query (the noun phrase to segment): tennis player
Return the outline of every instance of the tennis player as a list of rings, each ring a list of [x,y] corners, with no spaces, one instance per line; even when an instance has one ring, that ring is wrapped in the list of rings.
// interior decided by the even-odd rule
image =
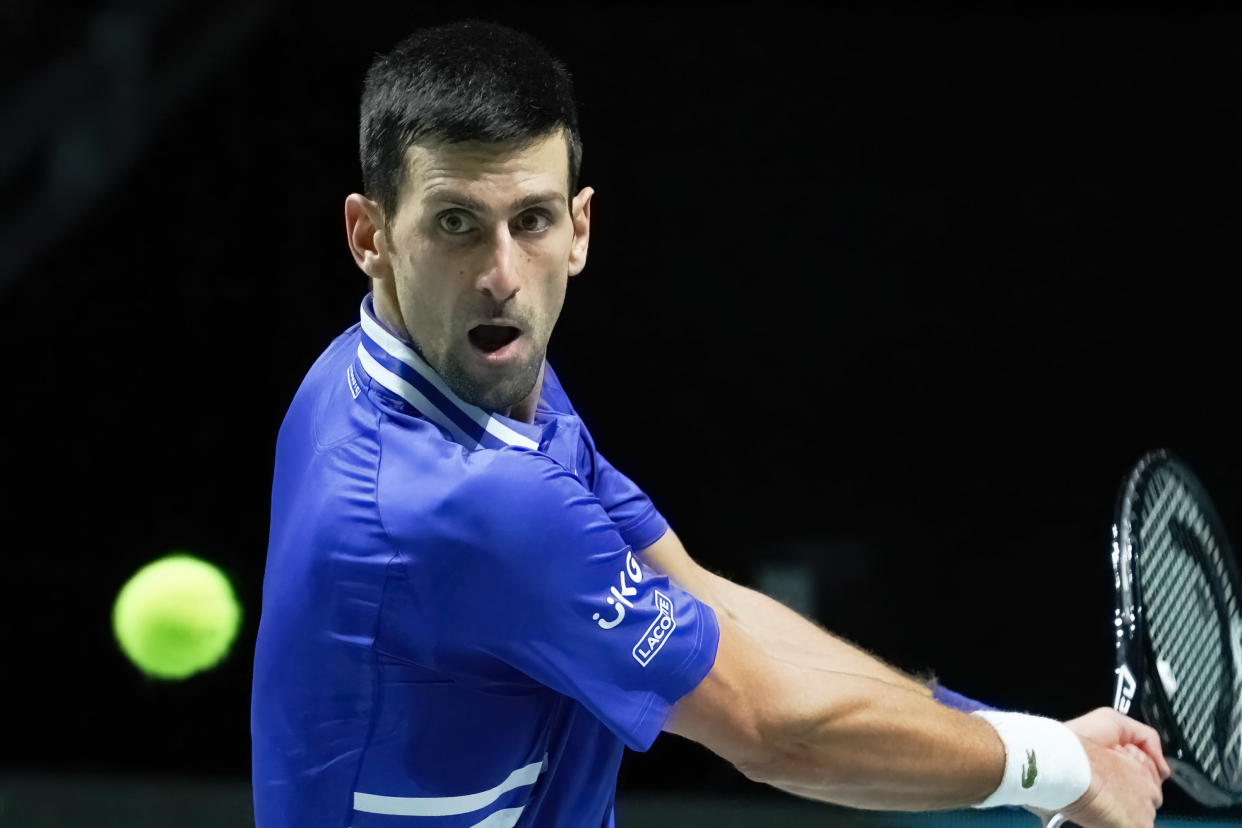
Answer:
[[[804,797],[865,808],[914,810],[1017,805],[1041,814],[1061,809],[1083,826],[1151,826],[1169,770],[1154,730],[1104,708],[1066,723],[1022,713],[996,711],[892,669],[775,602],[697,566],[647,496],[602,456],[544,354],[572,278],[586,266],[593,190],[577,184],[582,152],[571,82],[565,68],[529,36],[493,24],[467,22],[418,31],[372,62],[362,94],[360,141],[365,193],[344,201],[348,248],[372,284],[352,325],[315,362],[290,405],[277,441],[269,544],[252,695],[253,788],[257,828],[505,828],[509,826],[612,827],[617,773],[624,747],[643,752],[666,730],[710,747],[748,777]]]

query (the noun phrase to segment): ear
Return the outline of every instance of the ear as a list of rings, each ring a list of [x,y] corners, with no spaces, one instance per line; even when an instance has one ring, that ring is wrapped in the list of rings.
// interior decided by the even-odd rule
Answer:
[[[569,257],[569,276],[574,276],[582,271],[586,263],[589,243],[591,198],[595,192],[591,187],[584,187],[572,201],[572,218],[574,234]]]
[[[345,200],[345,220],[348,246],[357,265],[362,271],[373,279],[391,279],[393,273],[385,236],[382,211],[377,203],[357,193],[351,193]]]

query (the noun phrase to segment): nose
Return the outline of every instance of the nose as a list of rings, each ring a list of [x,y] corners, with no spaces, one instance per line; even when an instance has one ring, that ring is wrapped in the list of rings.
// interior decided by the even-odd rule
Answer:
[[[475,284],[478,290],[498,304],[503,304],[520,290],[520,277],[517,266],[520,253],[506,223],[500,223],[488,246],[488,256]]]

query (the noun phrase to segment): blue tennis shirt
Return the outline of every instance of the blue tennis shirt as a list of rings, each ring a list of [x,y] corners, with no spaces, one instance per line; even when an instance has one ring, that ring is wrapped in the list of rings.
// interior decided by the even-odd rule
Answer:
[[[719,632],[713,611],[644,564],[637,552],[659,539],[668,525],[642,492],[603,458],[549,365],[533,425],[486,412],[459,399],[411,347],[376,321],[370,295],[363,301],[361,321],[340,335],[314,363],[290,405],[277,439],[270,536],[254,665],[251,716],[253,791],[257,827],[442,828],[532,826],[611,827],[617,774],[624,747],[645,752],[660,732],[673,703],[696,686],[714,664]]]

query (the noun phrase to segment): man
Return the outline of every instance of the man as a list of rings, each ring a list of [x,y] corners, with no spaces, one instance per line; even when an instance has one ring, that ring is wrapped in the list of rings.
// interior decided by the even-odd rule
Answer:
[[[360,144],[366,193],[347,196],[345,214],[349,250],[372,284],[358,323],[335,340],[312,367],[291,405],[278,437],[269,551],[255,661],[252,716],[256,826],[612,826],[616,776],[624,746],[644,752],[663,729],[697,740],[751,777],[801,796],[868,808],[908,810],[1018,804],[1043,814],[1059,808],[1088,827],[1151,825],[1169,771],[1154,731],[1104,708],[1066,724],[1022,714],[991,711],[938,687],[929,688],[834,638],[784,606],[698,567],[647,497],[601,456],[544,355],[568,284],[586,266],[593,190],[577,183],[582,151],[571,84],[564,67],[526,34],[474,21],[418,31],[371,65],[363,93]]]

